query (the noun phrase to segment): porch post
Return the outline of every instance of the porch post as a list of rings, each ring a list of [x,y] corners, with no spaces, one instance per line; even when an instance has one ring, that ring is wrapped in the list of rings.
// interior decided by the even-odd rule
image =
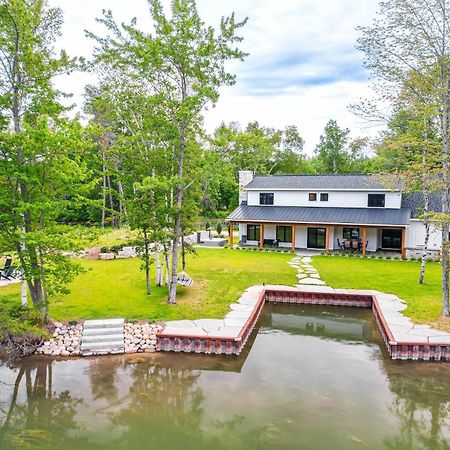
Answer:
[[[295,253],[295,226],[296,225],[292,224],[292,252]]]
[[[260,241],[259,245],[262,250],[264,243],[264,224],[261,223],[260,226]]]
[[[405,227],[402,227],[402,234],[401,251],[401,255],[402,259],[405,259],[406,257],[406,250],[405,246],[406,236],[406,231]]]
[[[365,226],[363,229],[362,241],[363,239],[362,246],[362,255],[365,256],[366,256],[366,250],[367,234],[367,230]]]
[[[326,228],[326,239],[325,248],[325,252],[328,256],[329,250],[329,246],[330,230],[328,225]]]
[[[233,248],[233,222],[230,222],[229,225],[229,247],[232,248]]]

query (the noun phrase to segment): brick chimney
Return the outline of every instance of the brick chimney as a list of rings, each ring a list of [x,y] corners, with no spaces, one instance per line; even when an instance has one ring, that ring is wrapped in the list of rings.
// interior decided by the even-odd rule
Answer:
[[[244,189],[253,179],[254,173],[253,175],[253,171],[246,170],[242,170],[240,171],[239,172],[239,204],[242,204],[243,202],[247,202],[247,193]]]

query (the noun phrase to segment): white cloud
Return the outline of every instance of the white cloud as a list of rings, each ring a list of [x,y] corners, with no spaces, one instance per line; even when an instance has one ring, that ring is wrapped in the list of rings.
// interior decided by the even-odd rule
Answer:
[[[353,135],[373,135],[375,131],[364,124],[347,110],[348,105],[369,94],[367,76],[362,67],[362,56],[354,48],[357,37],[356,26],[368,24],[375,14],[377,2],[370,0],[322,0],[315,2],[308,0],[198,0],[199,13],[209,25],[219,24],[220,17],[235,11],[238,19],[249,16],[249,22],[241,32],[245,39],[241,47],[251,55],[242,63],[232,63],[229,67],[237,76],[236,86],[222,89],[222,94],[217,106],[205,113],[205,124],[210,131],[221,122],[238,121],[244,125],[250,121],[257,120],[263,125],[281,128],[289,124],[297,125],[305,138],[308,152],[313,150],[326,123],[331,118],[336,119],[340,125],[351,129]],[[50,0],[51,4],[63,8],[65,15],[63,35],[59,45],[72,55],[91,56],[93,45],[84,35],[84,29],[99,32],[103,29],[94,21],[104,9],[111,9],[118,20],[127,22],[137,16],[139,26],[149,27],[147,0],[79,0],[75,1],[59,0]],[[80,105],[85,83],[95,81],[89,74],[74,74],[59,80],[57,86],[74,93],[73,101]]]

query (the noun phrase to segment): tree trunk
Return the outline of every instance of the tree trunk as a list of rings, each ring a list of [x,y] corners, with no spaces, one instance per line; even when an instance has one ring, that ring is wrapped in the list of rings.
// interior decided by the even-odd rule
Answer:
[[[106,160],[106,156],[104,150],[102,153],[102,162],[103,160],[102,167],[103,176],[102,191],[102,210],[101,225],[103,229],[105,227],[106,213]]]
[[[428,137],[428,133],[425,133],[424,138],[424,144],[422,147],[422,170],[423,174],[422,179],[422,191],[424,199],[424,217],[425,235],[424,242],[423,251],[421,259],[421,266],[419,280],[419,284],[423,284],[424,282],[425,269],[426,265],[426,260],[428,249],[428,245],[430,233],[430,224],[428,215],[429,211],[429,203],[428,186],[428,182],[426,173],[427,163],[427,156],[426,152]],[[425,130],[428,125],[428,121],[425,121]]]
[[[186,269],[185,251],[185,244],[184,237],[184,233],[182,233],[181,241],[182,249],[182,272],[185,273]]]
[[[112,227],[114,228],[116,225],[115,215],[114,202],[112,193],[111,180],[109,175],[106,176],[107,180],[109,195],[109,199],[111,212],[112,222]]]
[[[185,129],[186,125],[183,123],[180,128],[180,152],[178,162],[178,182],[176,190],[176,210],[172,251],[172,266],[170,283],[169,288],[169,293],[168,304],[176,304],[176,296],[178,272],[179,250],[179,244],[181,225],[181,210],[183,198],[183,172],[184,166],[185,144]]]
[[[445,67],[446,91],[444,95],[442,113],[443,164],[443,178],[442,201],[442,211],[444,218],[442,225],[442,288],[443,310],[442,315],[449,316],[449,223],[447,218],[450,212],[449,197],[450,176],[449,149],[449,106],[450,84],[449,67]]]
[[[155,263],[156,269],[156,284],[159,286],[163,285],[162,284],[161,273],[160,256],[160,252],[159,243],[157,242],[155,242],[155,259],[156,265]]]
[[[146,229],[143,230],[144,240],[144,261],[145,267],[146,285],[147,295],[151,295],[150,275],[149,246],[147,231]]]

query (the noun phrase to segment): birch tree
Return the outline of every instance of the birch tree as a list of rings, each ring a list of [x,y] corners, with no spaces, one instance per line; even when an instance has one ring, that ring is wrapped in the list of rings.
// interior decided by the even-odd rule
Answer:
[[[246,21],[236,22],[234,14],[227,18],[222,18],[218,31],[204,24],[198,14],[195,0],[174,0],[171,4],[171,15],[167,17],[159,0],[149,0],[148,3],[154,31],[144,32],[138,28],[135,20],[129,25],[117,25],[110,10],[99,21],[104,24],[107,30],[107,36],[98,36],[88,33],[99,44],[96,51],[97,61],[103,61],[114,67],[119,67],[144,84],[153,95],[159,114],[165,117],[176,130],[172,158],[175,163],[177,182],[174,194],[173,233],[171,271],[168,302],[176,303],[176,294],[184,194],[191,181],[185,175],[185,162],[191,158],[189,140],[193,138],[202,113],[208,104],[217,102],[219,95],[218,90],[221,86],[234,84],[235,77],[225,69],[226,60],[243,59],[245,55],[237,46],[242,39],[236,34]]]
[[[427,86],[427,92],[436,108],[434,119],[438,126],[440,144],[440,157],[439,185],[442,195],[442,213],[440,217],[442,236],[442,282],[443,316],[449,316],[449,233],[450,211],[449,193],[450,183],[449,121],[450,117],[450,0],[388,0],[380,2],[379,14],[371,26],[360,28],[361,35],[357,47],[364,52],[366,66],[376,81],[374,87],[381,101],[395,102],[401,89],[424,103],[428,100],[421,97],[421,91],[416,89],[416,85]],[[414,83],[409,82],[414,78]]]
[[[59,214],[70,207],[69,197],[73,197],[73,206],[78,202],[85,173],[80,153],[85,145],[82,128],[76,121],[67,121],[63,116],[64,109],[58,101],[62,94],[53,88],[52,81],[55,75],[70,72],[76,64],[62,51],[58,56],[54,50],[54,44],[60,33],[62,22],[61,9],[49,7],[46,0],[5,0],[0,3],[0,226],[0,248],[16,251],[34,306],[47,314],[49,296],[58,292],[65,292],[65,285],[80,269],[61,254],[63,250],[72,250],[76,247],[74,238],[57,221]]]

